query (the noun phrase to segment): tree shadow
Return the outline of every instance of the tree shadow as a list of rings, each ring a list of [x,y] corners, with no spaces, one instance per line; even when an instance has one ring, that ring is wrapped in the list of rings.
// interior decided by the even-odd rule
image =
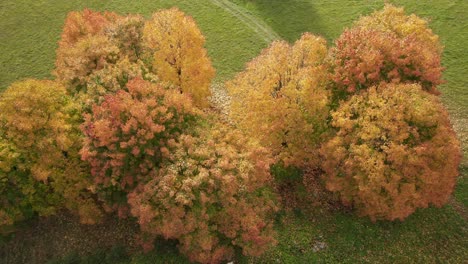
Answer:
[[[327,29],[324,25],[322,20],[311,2],[302,0],[291,0],[287,1],[281,0],[237,0],[233,1],[242,4],[249,9],[254,9],[261,18],[277,33],[284,39],[291,42],[297,40],[301,36],[303,32],[308,32],[325,37],[328,41],[333,37],[328,34]]]

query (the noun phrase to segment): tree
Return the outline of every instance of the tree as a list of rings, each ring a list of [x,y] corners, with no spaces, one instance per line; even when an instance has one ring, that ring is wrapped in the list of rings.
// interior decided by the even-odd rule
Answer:
[[[2,222],[11,223],[31,216],[35,213],[48,216],[64,206],[79,214],[82,222],[91,223],[96,221],[100,213],[87,189],[91,185],[90,178],[86,173],[86,165],[80,162],[78,151],[80,149],[81,135],[78,128],[80,117],[79,107],[67,95],[64,87],[53,81],[33,80],[25,80],[13,84],[4,92],[0,101],[0,167],[0,215],[9,219],[8,221],[4,218]]]
[[[237,75],[235,79],[226,84],[231,96],[231,117],[241,130],[251,137],[258,139],[262,145],[271,149],[275,158],[287,165],[310,166],[318,166],[318,159],[317,150],[327,125],[326,120],[328,116],[329,92],[325,89],[326,79],[326,69],[323,64],[327,51],[325,39],[306,33],[292,46],[283,41],[276,41],[256,58],[248,64],[245,71]]]
[[[431,49],[435,52],[441,54],[443,49],[440,43],[439,38],[428,26],[428,21],[419,17],[416,14],[406,15],[403,8],[396,7],[390,4],[386,4],[382,10],[376,11],[369,15],[361,17],[358,21],[354,23],[354,26],[362,28],[377,30],[396,34],[399,39],[404,39],[409,37],[413,37],[424,46],[424,49]]]
[[[209,106],[208,97],[210,94],[210,84],[215,72],[207,55],[207,51],[204,47],[205,39],[193,19],[176,8],[168,9],[154,13],[151,19],[145,23],[143,34],[143,42],[145,47],[149,49],[152,54],[152,70],[158,76],[160,80],[169,82],[179,87],[183,93],[186,93],[193,97],[194,102],[197,106],[204,107]]]
[[[90,165],[97,191],[107,204],[115,207],[122,211],[126,208],[126,194],[131,191],[139,184],[147,182],[151,171],[158,167],[164,157],[170,155],[167,144],[169,140],[174,140],[181,133],[191,126],[191,122],[197,114],[188,97],[172,89],[166,89],[160,85],[139,79],[133,79],[128,82],[125,89],[120,90],[113,94],[106,95],[102,103],[94,105],[90,114],[85,114],[85,121],[82,126],[82,130],[86,137],[81,153],[83,160],[87,161]]]
[[[335,47],[330,50],[330,61],[332,73],[332,80],[337,91],[343,91],[349,94],[382,83],[417,83],[421,85],[422,89],[433,94],[439,94],[436,86],[442,83],[441,48],[437,37],[427,26],[427,22],[414,15],[406,16],[402,9],[387,5],[383,11],[378,11],[366,17],[360,19],[353,28],[347,30],[335,41]]]
[[[171,154],[160,169],[155,170],[149,182],[140,186],[128,196],[132,214],[137,218],[144,236],[146,249],[152,249],[154,237],[161,236],[167,239],[178,239],[180,251],[188,256],[190,260],[205,263],[218,263],[232,258],[236,247],[241,248],[244,255],[258,256],[275,243],[273,227],[273,214],[276,210],[275,197],[271,190],[271,177],[269,170],[271,160],[267,150],[232,128],[224,125],[217,124],[212,127],[199,132],[199,136],[182,135],[177,141],[173,141],[169,147]]]
[[[342,104],[332,115],[332,127],[336,129],[336,135],[322,146],[321,151],[323,159],[322,168],[326,173],[324,177],[327,189],[338,194],[344,204],[355,207],[360,215],[368,216],[373,220],[385,219],[389,220],[404,219],[418,208],[424,208],[431,204],[439,207],[447,202],[454,187],[458,173],[458,166],[461,160],[460,145],[450,124],[448,114],[437,97],[423,91],[418,84],[387,84],[361,91]]]

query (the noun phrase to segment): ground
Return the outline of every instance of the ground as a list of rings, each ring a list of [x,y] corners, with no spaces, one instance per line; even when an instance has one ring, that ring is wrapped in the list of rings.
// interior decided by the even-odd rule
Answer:
[[[279,245],[258,259],[238,258],[237,263],[332,263],[336,262],[363,263],[461,263],[468,259],[467,220],[468,192],[467,188],[468,164],[468,79],[468,53],[464,50],[468,40],[468,2],[463,0],[397,0],[388,2],[404,6],[407,11],[429,19],[431,28],[440,36],[445,49],[443,60],[446,82],[441,88],[443,101],[450,112],[452,121],[463,146],[465,157],[460,168],[461,173],[454,196],[450,203],[442,208],[431,208],[419,210],[403,222],[382,222],[374,223],[322,201],[319,196],[310,198],[310,204],[302,204],[299,210],[284,212],[278,215],[277,224]],[[194,17],[206,37],[209,54],[217,71],[215,90],[219,92],[215,101],[225,102],[222,83],[236,74],[271,41],[277,39],[296,40],[302,32],[307,31],[324,36],[331,46],[336,37],[357,18],[382,7],[384,1],[368,0],[230,0],[171,0],[111,1],[85,0],[55,1],[49,0],[33,1],[2,0],[0,4],[0,90],[4,89],[14,81],[28,77],[39,78],[53,78],[50,73],[54,66],[55,51],[66,13],[86,7],[97,10],[108,10],[120,13],[140,13],[147,17],[158,9],[176,6]],[[138,229],[132,220],[117,222],[111,216],[103,224],[96,226],[80,226],[74,217],[64,213],[55,217],[35,219],[27,223],[12,237],[0,239],[0,263],[43,263],[50,260],[60,263],[114,263],[118,262],[127,263],[186,263],[186,259],[178,253],[174,241],[158,241],[157,251],[144,255],[137,252],[133,235]]]

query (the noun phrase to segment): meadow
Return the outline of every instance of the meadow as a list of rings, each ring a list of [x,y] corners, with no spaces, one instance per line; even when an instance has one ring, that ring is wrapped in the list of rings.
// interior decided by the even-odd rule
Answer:
[[[431,208],[419,210],[402,222],[372,222],[336,208],[308,207],[282,212],[277,216],[278,246],[259,258],[246,258],[239,256],[237,263],[459,263],[468,260],[467,221],[468,191],[467,187],[468,167],[468,79],[468,53],[463,49],[468,41],[468,2],[461,0],[400,1],[392,0],[393,4],[405,7],[406,13],[413,13],[430,20],[430,26],[440,37],[445,48],[443,60],[445,84],[440,87],[443,102],[449,110],[454,127],[462,143],[464,154],[457,187],[451,202],[442,208]],[[284,39],[293,43],[303,32],[311,32],[326,38],[330,47],[337,37],[358,18],[384,6],[385,1],[367,0],[291,0],[287,1],[275,0],[194,0],[86,1],[73,0],[69,1],[22,1],[5,0],[0,3],[0,90],[4,90],[14,81],[26,78],[52,78],[56,48],[67,12],[87,8],[99,11],[108,10],[123,14],[138,13],[148,17],[156,10],[176,6],[195,19],[206,38],[206,47],[217,73],[215,81],[220,83],[231,78],[274,39]],[[72,222],[74,218],[66,216],[34,220],[26,225],[16,236],[0,240],[0,263],[40,263],[49,260],[53,263],[184,263],[188,262],[178,251],[173,241],[161,241],[154,252],[144,255],[127,251],[120,247],[133,243],[124,237],[136,230],[131,221],[121,223],[107,222],[108,226],[84,227]],[[98,236],[105,237],[107,242],[115,239],[115,243],[99,243]]]

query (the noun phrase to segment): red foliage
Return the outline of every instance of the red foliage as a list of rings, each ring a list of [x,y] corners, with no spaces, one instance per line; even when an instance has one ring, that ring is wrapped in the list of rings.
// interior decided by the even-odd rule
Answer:
[[[335,84],[337,89],[353,93],[383,82],[390,83],[419,83],[424,90],[434,94],[439,94],[436,86],[442,83],[442,70],[440,53],[436,50],[425,45],[414,35],[400,36],[392,32],[356,27],[358,28],[348,29],[340,36],[336,42],[336,47],[331,48],[332,80]]]
[[[188,118],[196,113],[189,98],[174,90],[168,90],[159,85],[139,79],[135,79],[128,82],[126,87],[128,91],[120,90],[114,94],[106,96],[102,104],[93,106],[91,114],[86,114],[82,129],[86,137],[83,149],[81,151],[82,159],[88,161],[91,167],[91,173],[96,184],[102,189],[111,188],[111,193],[126,192],[131,191],[138,183],[144,183],[148,180],[149,174],[160,162],[162,158],[168,156],[167,141],[175,138],[189,125]]]

